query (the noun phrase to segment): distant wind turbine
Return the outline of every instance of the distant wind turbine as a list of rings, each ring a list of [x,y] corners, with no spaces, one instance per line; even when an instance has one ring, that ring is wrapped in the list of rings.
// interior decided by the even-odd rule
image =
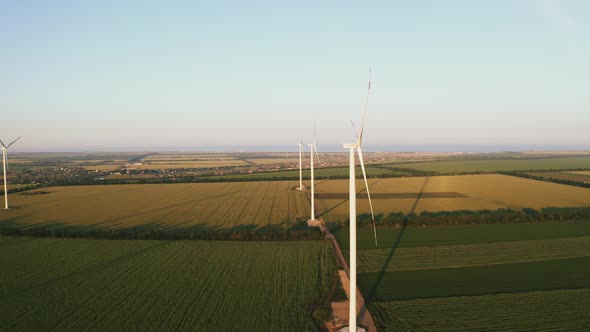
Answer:
[[[362,150],[362,140],[371,86],[371,71],[369,67],[369,81],[367,95],[362,117],[362,122],[360,130],[357,135],[356,128],[354,128],[356,139],[356,144],[345,144],[342,146],[350,151],[349,156],[350,160],[349,169],[349,214],[349,230],[350,234],[349,239],[349,246],[350,256],[349,260],[350,266],[350,283],[349,320],[348,331],[357,331],[357,300],[356,294],[357,287],[356,244],[356,198],[355,149],[358,154],[359,160],[361,166],[367,194],[371,211],[373,228],[374,232],[375,244],[377,247],[376,227],[374,214],[369,189]]]
[[[315,125],[314,123],[313,141],[310,145],[309,143],[311,157],[310,160],[310,168],[311,174],[310,178],[311,182],[311,220],[315,220],[315,195],[314,172],[314,152],[319,162],[319,156],[317,151],[316,142],[316,130]]]
[[[20,137],[15,140],[7,145],[6,146],[2,140],[0,140],[1,147],[3,154],[3,171],[4,187],[5,209],[8,209],[8,198],[7,177],[7,167],[8,149],[22,137]]]
[[[304,147],[303,142],[303,138],[302,140],[301,138],[300,143],[298,143],[299,151],[299,176],[300,182],[299,191],[303,191],[303,176],[302,167],[303,151]]]

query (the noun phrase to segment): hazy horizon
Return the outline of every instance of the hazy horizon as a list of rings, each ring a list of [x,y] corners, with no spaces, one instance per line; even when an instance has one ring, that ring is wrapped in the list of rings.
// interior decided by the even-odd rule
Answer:
[[[424,153],[428,152],[443,153],[461,152],[468,153],[492,153],[501,152],[546,151],[571,151],[590,152],[590,148],[586,145],[512,144],[505,145],[491,144],[429,144],[398,145],[392,144],[367,144],[363,146],[365,152],[385,152],[398,153],[413,152]],[[214,152],[226,153],[233,152],[246,152],[250,153],[259,152],[287,152],[296,153],[298,149],[297,145],[269,145],[265,146],[255,145],[238,145],[218,146],[145,146],[114,148],[86,148],[54,150],[48,149],[20,149],[14,148],[11,153],[89,153],[112,152]],[[343,149],[341,144],[324,144],[318,146],[318,151],[326,153],[338,152],[347,153],[348,150]],[[308,153],[308,148],[306,147],[304,152]]]
[[[318,146],[343,144],[354,139],[349,120],[359,123],[366,92],[369,65],[373,70],[373,86],[364,136],[366,145],[431,146],[490,146],[504,150],[510,146],[569,147],[590,147],[590,95],[587,90],[590,73],[590,1],[533,1],[523,0],[486,3],[466,1],[403,3],[384,2],[348,4],[340,2],[281,4],[274,2],[235,3],[174,1],[159,3],[105,1],[97,2],[6,2],[0,5],[1,78],[0,83],[0,138],[6,142],[23,135],[13,151],[124,150],[148,147],[191,147],[290,146],[302,137],[309,143],[316,122]]]

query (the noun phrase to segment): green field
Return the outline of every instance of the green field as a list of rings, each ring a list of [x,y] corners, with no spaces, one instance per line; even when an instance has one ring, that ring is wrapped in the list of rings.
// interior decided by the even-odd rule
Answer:
[[[484,172],[511,171],[546,170],[577,169],[590,169],[590,156],[579,156],[575,157],[554,158],[540,159],[499,159],[477,160],[443,161],[412,163],[407,163],[393,164],[394,166],[414,169],[422,171],[428,171],[442,173]]]
[[[363,273],[359,275],[359,286],[364,294],[371,294],[375,292],[373,296],[366,296],[376,301],[387,301],[407,299],[465,296],[548,290],[590,288],[590,252],[586,257],[582,257],[552,260],[527,262],[510,264],[494,264],[470,267],[418,270],[377,273]],[[391,264],[395,264],[394,256]]]
[[[378,228],[379,248],[374,247],[371,228],[359,228],[358,233],[358,283],[364,297],[369,300],[369,308],[381,331],[519,331],[542,330],[584,331],[589,329],[590,291],[590,221],[518,224],[498,224],[428,227]],[[348,229],[341,229],[334,234],[344,250],[348,249]],[[510,317],[517,315],[524,320],[503,319],[503,315]]]
[[[516,224],[493,224],[471,225],[428,227],[384,228],[377,228],[378,248],[390,249],[394,246],[398,248],[407,247],[424,247],[504,242],[570,238],[582,236],[590,236],[590,221],[569,221],[566,222],[524,223]],[[372,228],[358,228],[357,233],[357,249],[375,249]],[[349,232],[347,228],[343,228],[334,233],[342,249],[348,249],[349,239]]]
[[[311,315],[312,306],[326,300],[331,288],[336,267],[336,261],[330,244],[326,242],[264,242],[128,241],[17,238],[0,237],[0,314],[3,330],[123,330],[278,331],[316,331]]]
[[[391,254],[391,249],[361,250],[358,255],[358,269],[360,273],[370,272],[452,268],[498,264],[551,260],[576,257],[584,257],[590,254],[590,236],[537,240],[502,242],[439,246],[397,248],[393,254],[393,262],[387,264],[387,257]]]
[[[379,331],[454,331],[461,332],[496,331],[587,331],[590,327],[590,316],[587,311],[590,306],[590,289],[577,289],[573,290],[541,291],[464,297],[454,297],[383,302],[377,302],[370,305],[370,310],[377,323]]]
[[[304,193],[290,190],[299,183],[294,182],[277,181],[269,182],[136,185],[103,185],[42,188],[48,194],[36,195],[15,194],[10,197],[11,210],[0,211],[0,227],[8,227],[28,229],[35,227],[51,230],[67,228],[72,231],[87,232],[95,230],[122,230],[131,228],[144,230],[189,232],[203,230],[217,230],[238,227],[245,229],[253,229],[261,226],[270,225],[283,227],[293,225],[301,218],[305,219],[309,214],[309,203]]]
[[[213,179],[224,180],[242,180],[247,181],[256,180],[265,181],[279,179],[299,179],[299,169],[295,170],[279,171],[247,174],[240,174],[216,176]],[[349,175],[349,167],[337,167],[335,168],[316,168],[314,173],[315,179],[343,178],[347,178]],[[388,169],[368,166],[366,169],[367,176],[372,177],[381,177],[406,175],[409,173]],[[310,169],[303,169],[303,178],[306,183],[309,183],[310,173]],[[360,167],[357,167],[357,174],[360,179],[362,175]]]

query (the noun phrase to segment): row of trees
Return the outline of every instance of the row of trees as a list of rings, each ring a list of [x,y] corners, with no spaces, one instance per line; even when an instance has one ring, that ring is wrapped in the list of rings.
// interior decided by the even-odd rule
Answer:
[[[514,176],[525,178],[556,183],[567,185],[577,186],[586,188],[590,188],[590,183],[570,180],[553,178],[551,177],[544,177],[530,174],[526,173],[514,172],[501,172],[501,174],[509,175]]]
[[[278,226],[268,226],[251,229],[244,229],[240,227],[236,227],[232,229],[218,230],[209,230],[189,231],[182,229],[161,231],[163,230],[149,230],[133,229],[115,230],[109,229],[101,230],[97,229],[85,231],[80,231],[75,228],[61,227],[63,228],[24,227],[17,225],[10,227],[2,227],[0,230],[0,235],[15,236],[49,237],[56,238],[79,238],[125,240],[209,240],[232,241],[254,241],[321,240],[323,236],[319,228],[315,227],[308,227],[307,224],[297,223],[291,227],[285,228]]]
[[[414,213],[406,214],[400,212],[387,214],[381,214],[376,215],[376,222],[377,226],[395,227],[405,224],[414,225],[450,225],[473,224],[504,223],[519,223],[534,222],[555,221],[590,220],[590,207],[583,207],[545,208],[538,210],[530,208],[525,208],[521,210],[506,209],[490,210],[469,210],[449,211],[431,212],[425,211],[418,214]],[[362,214],[357,219],[357,224],[362,227],[370,227],[372,224],[371,214]],[[346,220],[344,225],[348,225],[348,220]]]
[[[32,184],[30,185],[25,185],[9,189],[8,188],[8,193],[14,193],[26,191],[36,189],[40,187],[40,185],[36,185]],[[1,190],[0,188],[0,195],[4,195],[4,191],[3,186]]]

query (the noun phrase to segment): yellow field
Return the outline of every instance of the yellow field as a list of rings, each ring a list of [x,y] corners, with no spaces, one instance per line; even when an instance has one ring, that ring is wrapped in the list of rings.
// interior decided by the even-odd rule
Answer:
[[[569,173],[578,174],[582,175],[586,175],[590,176],[590,171],[574,171],[570,172],[566,172]]]
[[[158,153],[160,154],[150,155],[143,159],[144,160],[152,161],[155,160],[178,161],[189,160],[193,161],[194,160],[199,160],[204,161],[208,160],[212,161],[223,160],[234,160],[237,158],[223,154],[174,154]]]
[[[298,163],[299,161],[298,157],[294,158],[265,158],[247,159],[247,161],[257,165],[264,165],[283,164],[287,164]],[[309,163],[309,161],[306,162]]]
[[[11,196],[11,210],[0,211],[0,222],[4,221],[21,224],[48,224],[54,224],[56,228],[63,225],[117,229],[138,226],[148,226],[153,229],[214,227],[212,228],[230,228],[238,225],[255,227],[270,224],[276,225],[288,222],[295,222],[297,218],[308,216],[309,204],[304,193],[289,190],[298,184],[297,182],[277,182],[178,184],[85,186],[42,188],[49,194],[39,195],[20,195],[16,194]]]
[[[120,163],[122,164],[110,165],[90,165],[82,166],[83,169],[90,170],[108,171],[112,171],[122,168],[124,163]]]
[[[387,214],[400,211],[404,213],[428,211],[472,210],[510,208],[514,209],[529,208],[590,206],[590,189],[496,174],[484,175],[448,176],[395,178],[370,180],[370,189],[372,194],[399,193],[415,194],[410,198],[386,198],[373,200],[375,212]],[[344,220],[348,218],[348,201],[345,197],[338,199],[318,199],[319,212],[328,220]],[[328,193],[348,193],[348,180],[331,180],[329,181],[320,181],[316,188],[317,194]],[[448,198],[415,198],[420,191],[426,195],[436,193],[457,193],[468,197]],[[356,211],[360,214],[370,212],[367,199],[359,199]],[[357,193],[364,189],[363,181],[357,181]]]
[[[244,166],[248,165],[244,161],[235,159],[228,159],[224,160],[189,160],[169,161],[171,160],[163,161],[152,161],[148,163],[140,165],[127,165],[126,167],[132,168],[145,169],[168,169],[191,168],[211,168],[231,166]]]

